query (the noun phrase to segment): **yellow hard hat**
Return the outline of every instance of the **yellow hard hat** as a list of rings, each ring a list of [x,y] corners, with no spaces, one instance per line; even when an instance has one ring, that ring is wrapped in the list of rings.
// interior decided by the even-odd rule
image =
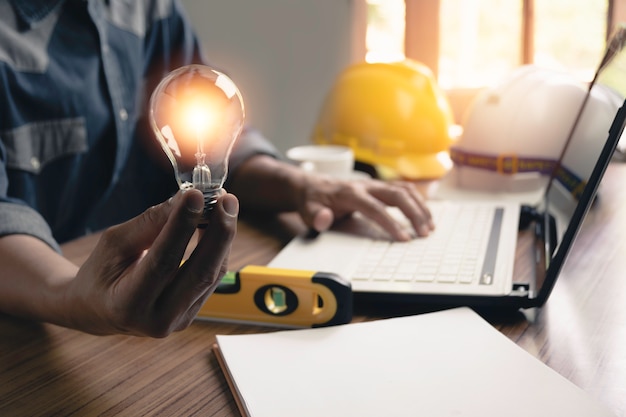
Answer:
[[[320,144],[331,144],[348,146],[353,149],[356,161],[367,164],[396,176],[411,179],[439,178],[453,166],[448,152],[452,142],[451,130],[453,118],[449,103],[437,84],[429,68],[413,60],[391,63],[360,63],[349,67],[341,73],[325,100],[312,136],[312,142]]]

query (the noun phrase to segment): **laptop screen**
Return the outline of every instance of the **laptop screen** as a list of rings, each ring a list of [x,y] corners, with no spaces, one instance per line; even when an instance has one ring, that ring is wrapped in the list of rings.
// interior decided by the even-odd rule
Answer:
[[[626,96],[626,52],[623,47],[626,39],[626,27],[621,27],[612,37],[593,79],[589,85],[586,96],[571,128],[545,192],[554,209],[560,209],[569,217],[575,208],[582,192],[590,176],[595,164],[606,141],[606,136],[597,137],[596,132],[600,131],[607,135],[617,110]]]
[[[620,27],[611,38],[603,58],[589,87],[586,95],[546,189],[541,210],[544,214],[543,222],[538,225],[542,239],[537,242],[538,248],[542,255],[537,266],[537,288],[541,289],[538,295],[539,301],[547,299],[566,256],[586,214],[597,197],[601,199],[601,190],[598,191],[598,183],[622,136],[624,127],[624,108],[618,111],[626,96],[626,27]],[[607,132],[600,136],[594,133],[599,131]]]

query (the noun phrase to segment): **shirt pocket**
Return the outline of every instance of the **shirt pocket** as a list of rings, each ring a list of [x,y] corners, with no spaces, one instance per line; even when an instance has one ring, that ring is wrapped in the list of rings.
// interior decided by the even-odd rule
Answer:
[[[6,146],[6,165],[8,169],[15,169],[37,174],[50,162],[60,157],[85,152],[88,148],[85,120],[81,118],[73,118],[43,121],[27,124],[11,130],[0,132],[0,138]]]

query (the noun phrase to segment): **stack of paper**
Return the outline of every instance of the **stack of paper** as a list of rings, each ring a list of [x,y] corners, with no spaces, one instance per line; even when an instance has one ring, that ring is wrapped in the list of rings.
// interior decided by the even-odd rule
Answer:
[[[243,414],[256,417],[359,416],[425,416],[536,417],[543,416],[592,417],[611,416],[610,412],[580,389],[516,345],[470,309],[459,308],[440,312],[315,329],[280,331],[266,334],[217,336],[216,352]]]

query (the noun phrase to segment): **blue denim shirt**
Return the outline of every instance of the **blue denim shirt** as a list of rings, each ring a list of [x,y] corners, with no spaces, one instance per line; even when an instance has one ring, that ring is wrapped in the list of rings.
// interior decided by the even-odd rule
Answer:
[[[27,234],[35,236],[57,249],[59,243],[125,220],[172,195],[177,190],[173,174],[149,128],[146,118],[146,106],[149,95],[161,78],[173,69],[186,64],[204,62],[197,40],[177,0],[35,0],[23,1],[0,0],[0,236],[10,234]],[[256,132],[247,128],[236,145],[231,160],[231,172],[250,155],[258,153],[277,155],[275,148]]]

